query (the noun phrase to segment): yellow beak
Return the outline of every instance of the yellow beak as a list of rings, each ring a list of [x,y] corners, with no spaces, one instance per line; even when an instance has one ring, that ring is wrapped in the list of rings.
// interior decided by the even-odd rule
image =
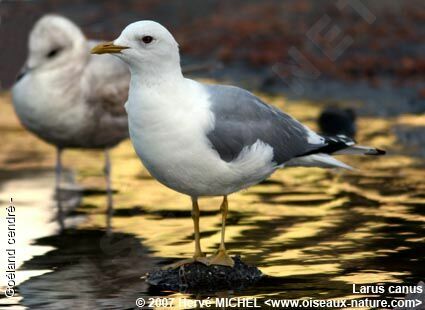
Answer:
[[[122,50],[130,48],[125,46],[114,45],[113,41],[109,42],[105,42],[98,45],[92,48],[91,53],[93,54],[97,54],[116,53],[120,53]]]

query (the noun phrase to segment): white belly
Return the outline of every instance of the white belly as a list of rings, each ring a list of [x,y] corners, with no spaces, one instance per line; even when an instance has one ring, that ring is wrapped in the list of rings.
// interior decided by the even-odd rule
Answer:
[[[81,102],[81,98],[77,96],[73,99],[67,94],[61,93],[47,82],[41,83],[39,79],[32,78],[29,74],[12,87],[12,97],[15,110],[22,124],[29,130],[48,142],[54,144],[65,145],[69,142],[74,143],[73,140],[78,140],[80,133],[83,129],[84,124],[88,124],[87,120],[90,116],[88,111]]]
[[[165,185],[179,192],[192,196],[211,196],[226,195],[237,191],[259,182],[270,175],[277,168],[271,161],[273,157],[272,148],[260,141],[241,153],[240,157],[229,163],[222,160],[211,145],[205,134],[214,126],[214,118],[207,105],[203,105],[198,103],[191,107],[182,107],[177,103],[173,106],[158,102],[154,105],[143,104],[129,100],[126,106],[129,118],[130,137],[136,152],[152,176]],[[203,99],[201,94],[198,99]]]

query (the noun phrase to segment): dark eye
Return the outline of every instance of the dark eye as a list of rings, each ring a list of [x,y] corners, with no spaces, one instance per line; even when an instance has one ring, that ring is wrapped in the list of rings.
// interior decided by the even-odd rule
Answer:
[[[47,54],[47,58],[52,58],[56,56],[61,50],[61,48],[57,48],[52,50]]]
[[[142,39],[143,42],[147,44],[151,43],[153,41],[153,37],[151,36],[144,36]]]

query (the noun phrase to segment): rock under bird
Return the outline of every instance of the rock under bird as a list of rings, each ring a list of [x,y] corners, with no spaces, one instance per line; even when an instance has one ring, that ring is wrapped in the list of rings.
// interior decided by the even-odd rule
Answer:
[[[251,93],[238,87],[221,85],[207,85],[184,77],[181,70],[178,44],[170,32],[163,26],[153,21],[139,21],[126,27],[115,41],[101,44],[91,49],[94,54],[113,54],[128,64],[131,74],[129,97],[125,106],[128,114],[130,138],[138,156],[154,178],[170,188],[191,197],[195,235],[195,251],[193,259],[184,260],[174,266],[192,261],[229,266],[235,264],[226,251],[224,239],[225,233],[225,223],[228,207],[227,196],[264,180],[278,169],[288,166],[351,167],[333,158],[331,154],[354,154],[379,155],[385,152],[374,148],[357,146],[352,140],[343,136],[328,138],[320,136],[290,116],[276,108],[267,104]],[[206,196],[223,196],[221,207],[222,222],[220,247],[214,256],[206,258],[201,249],[200,239],[198,198]]]
[[[113,207],[111,184],[111,167],[109,150],[128,137],[127,115],[123,106],[128,96],[129,76],[128,67],[114,57],[98,58],[90,54],[90,50],[97,42],[87,40],[80,29],[68,19],[57,15],[46,15],[36,22],[29,36],[27,60],[12,89],[12,97],[14,108],[23,126],[43,140],[55,146],[57,150],[56,169],[56,191],[59,191],[62,167],[61,158],[62,150],[70,148],[91,149],[100,149],[105,151],[105,172],[107,184],[107,226],[109,230]],[[61,205],[58,197],[59,215],[58,217],[62,230],[64,226]]]

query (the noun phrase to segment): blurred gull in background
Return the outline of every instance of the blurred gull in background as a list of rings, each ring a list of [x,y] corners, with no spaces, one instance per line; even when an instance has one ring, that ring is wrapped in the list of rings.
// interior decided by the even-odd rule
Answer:
[[[12,89],[12,97],[15,110],[23,126],[39,137],[57,148],[56,173],[56,192],[59,210],[58,219],[63,230],[64,226],[63,213],[59,196],[62,168],[61,158],[62,150],[67,148],[102,149],[105,153],[105,171],[107,186],[107,229],[110,229],[113,206],[111,183],[111,167],[109,149],[128,137],[127,117],[123,105],[128,95],[129,72],[125,65],[113,57],[92,57],[89,52],[95,42],[88,41],[78,27],[66,18],[55,15],[46,15],[37,22],[30,33],[28,58]]]
[[[93,57],[90,53],[90,49],[99,42],[87,40],[78,26],[65,17],[49,14],[41,18],[34,26],[30,34],[28,58],[12,90],[14,108],[23,126],[45,141],[57,147],[56,173],[56,190],[58,202],[58,218],[62,229],[64,228],[62,208],[59,193],[62,169],[61,155],[63,149],[70,148],[93,149],[103,149],[105,153],[105,173],[107,185],[107,231],[110,231],[113,208],[111,181],[111,166],[109,150],[128,137],[127,115],[124,108],[124,104],[128,96],[128,89],[130,81],[130,74],[127,66],[113,56]],[[185,67],[185,72],[208,70],[214,68],[214,64],[195,65]]]
[[[137,153],[148,170],[157,180],[169,187],[192,198],[192,202],[195,237],[195,251],[193,259],[183,260],[172,267],[195,261],[210,264],[233,266],[234,262],[227,253],[224,241],[226,216],[228,209],[227,195],[261,182],[275,171],[287,165],[350,168],[345,164],[335,159],[329,154],[356,154],[379,155],[385,152],[374,148],[354,146],[354,142],[346,137],[323,138],[288,115],[265,103],[249,92],[238,87],[202,84],[184,77],[181,70],[178,44],[167,29],[154,21],[140,21],[127,26],[116,41],[101,44],[93,48],[92,53],[102,54],[112,53],[128,64],[132,75],[126,109],[129,116],[130,137]],[[215,256],[208,258],[202,253],[200,242],[198,198],[204,196],[223,196],[221,207],[222,217],[221,244]]]

